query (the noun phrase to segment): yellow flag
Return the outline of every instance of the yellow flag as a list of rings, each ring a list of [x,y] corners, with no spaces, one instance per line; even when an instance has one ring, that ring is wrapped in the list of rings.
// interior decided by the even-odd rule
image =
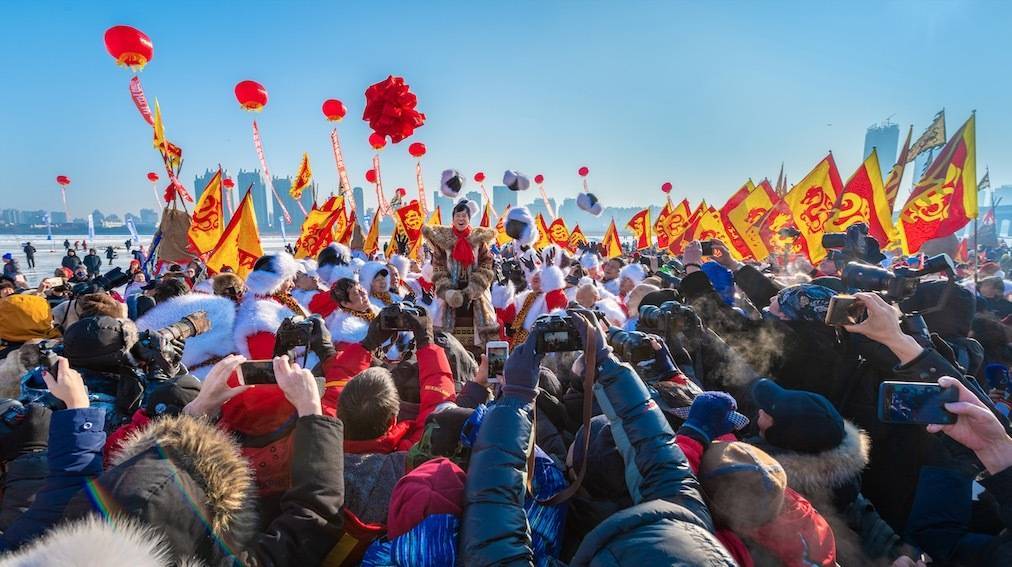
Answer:
[[[212,250],[221,238],[223,227],[223,211],[221,197],[221,191],[222,171],[219,169],[205,187],[194,209],[188,235],[190,246],[198,255],[202,255]]]
[[[294,199],[300,199],[304,189],[309,186],[312,179],[312,172],[309,161],[308,153],[304,153],[303,157],[298,170],[290,188],[289,193]]]
[[[429,218],[426,224],[429,226],[437,226],[442,225],[441,212],[440,208],[436,207],[435,210]]]
[[[622,255],[622,250],[620,240],[615,222],[613,217],[601,243],[601,252],[603,257],[607,259],[618,257]]]
[[[510,205],[507,205],[502,215],[498,218],[495,229],[496,231],[496,242],[500,247],[509,243],[513,239],[505,232],[505,219],[510,209]]]
[[[252,198],[251,190],[248,190],[241,202],[238,209],[225,230],[214,251],[208,259],[207,266],[211,271],[218,273],[226,266],[231,268],[240,277],[244,278],[251,272],[256,260],[263,255]]]
[[[363,244],[363,251],[366,255],[370,256],[378,250],[379,228],[380,220],[382,215],[377,210],[373,216],[370,227]]]
[[[153,121],[153,132],[154,130],[153,142],[154,148],[160,151],[164,151],[166,141],[165,134],[165,129],[158,101],[156,98]]]
[[[778,199],[775,189],[771,185],[765,180],[755,187],[742,200],[734,205],[726,214],[726,220],[735,228],[750,252],[752,257],[760,261],[765,260],[769,255],[769,251],[762,239],[760,232],[759,223]]]
[[[539,237],[533,246],[535,250],[539,251],[552,243],[548,226],[543,217],[539,212],[535,218],[536,226],[539,232]]]
[[[898,235],[892,222],[887,196],[881,178],[877,149],[874,149],[846,183],[838,199],[835,212],[829,221],[827,231],[832,232],[843,232],[851,225],[862,222],[868,225],[870,235],[878,241],[882,247],[897,239]]]
[[[788,192],[783,201],[790,210],[795,226],[802,234],[798,239],[812,264],[820,262],[828,254],[822,245],[821,239],[826,230],[838,196],[842,192],[843,184],[831,153],[815,166],[811,172]]]

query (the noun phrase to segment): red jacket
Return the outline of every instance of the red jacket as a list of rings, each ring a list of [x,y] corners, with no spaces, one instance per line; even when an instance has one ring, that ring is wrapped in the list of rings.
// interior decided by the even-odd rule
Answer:
[[[143,409],[138,409],[133,414],[129,423],[124,424],[112,432],[108,434],[106,442],[103,449],[103,462],[104,468],[109,468],[111,460],[120,449],[127,436],[134,431],[147,425],[151,420],[146,414]]]

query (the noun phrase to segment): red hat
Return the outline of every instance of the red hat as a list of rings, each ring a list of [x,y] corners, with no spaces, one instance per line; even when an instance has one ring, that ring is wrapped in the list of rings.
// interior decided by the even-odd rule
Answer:
[[[401,478],[397,483],[391,495],[387,526],[387,537],[391,540],[411,530],[429,515],[450,514],[458,517],[462,516],[464,507],[464,488],[466,480],[466,473],[448,458],[440,457],[425,462]]]

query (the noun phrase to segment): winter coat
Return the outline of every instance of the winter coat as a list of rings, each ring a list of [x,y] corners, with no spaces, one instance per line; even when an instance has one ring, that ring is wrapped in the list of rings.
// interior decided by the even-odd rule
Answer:
[[[7,278],[13,279],[20,273],[21,273],[19,265],[15,259],[12,259],[4,263],[3,268],[3,276]]]
[[[83,264],[87,267],[89,274],[96,274],[100,271],[102,264],[101,258],[99,255],[90,253],[85,256],[83,260]]]
[[[48,451],[44,450],[24,454],[6,463],[2,480],[2,504],[0,504],[0,533],[4,532],[23,513],[34,503],[36,493],[43,487],[49,471],[48,462]]]
[[[482,344],[482,336],[496,336],[499,332],[496,314],[492,304],[490,288],[494,279],[493,257],[488,248],[495,239],[496,232],[490,228],[472,227],[467,242],[471,245],[475,260],[474,264],[463,268],[452,256],[457,239],[450,226],[422,226],[422,234],[433,249],[432,260],[433,272],[432,281],[435,293],[449,307],[462,304],[466,306],[468,301],[473,301],[475,344]],[[455,323],[455,308],[443,309],[443,321],[438,326],[453,330]]]
[[[76,270],[77,267],[81,265],[81,259],[76,254],[72,256],[68,254],[69,255],[65,255],[61,261],[61,266],[69,269],[72,271]]]
[[[735,565],[734,561],[713,535],[713,525],[699,486],[660,409],[649,401],[649,392],[632,369],[613,359],[601,361],[595,395],[615,429],[622,432],[614,434],[620,451],[628,457],[626,477],[634,505],[613,515],[586,535],[570,564],[670,565],[681,561],[686,564]],[[472,452],[467,483],[467,506],[462,524],[460,550],[463,563],[469,565],[531,564],[534,559],[522,498],[526,469],[526,451],[532,435],[531,405],[507,394],[488,412]]]
[[[30,259],[34,258],[34,255],[37,250],[34,246],[30,245],[26,245],[22,248],[26,257]]]
[[[990,566],[1008,565],[1012,563],[1012,466],[982,480],[981,483],[987,491],[994,497],[998,504],[999,512],[1005,531],[994,539],[989,545],[984,556],[984,564]]]

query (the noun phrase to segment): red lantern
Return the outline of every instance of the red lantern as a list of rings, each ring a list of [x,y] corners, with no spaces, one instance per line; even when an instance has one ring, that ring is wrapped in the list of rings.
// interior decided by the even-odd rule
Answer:
[[[234,181],[230,178],[227,178],[223,179],[222,184],[225,188],[230,189],[234,188]]]
[[[370,169],[366,171],[365,176],[366,182],[374,184],[377,182],[377,174],[375,169]]]
[[[426,146],[420,142],[411,143],[408,149],[410,155],[416,158],[420,158],[426,154],[427,150]]]
[[[474,176],[474,181],[477,183],[482,183],[485,179],[485,175],[484,173],[479,171]]]
[[[266,90],[262,84],[247,79],[236,84],[234,91],[237,99],[243,109],[249,111],[259,112],[264,108],[268,101],[268,95]]]
[[[407,195],[407,191],[405,188],[401,187],[402,188],[397,188],[396,193],[397,197],[402,198],[403,198]]]
[[[326,99],[322,106],[322,111],[328,121],[335,122],[341,121],[345,116],[347,111],[345,105],[340,100],[334,99]]]
[[[149,181],[153,183],[158,181],[159,177],[157,173],[153,172],[149,172],[146,177]]]
[[[69,185],[71,182],[70,178],[64,175],[59,175],[56,177],[56,181],[59,185],[64,186]]]
[[[535,183],[539,185],[544,183],[544,176],[541,174],[536,174],[534,178]]]
[[[130,68],[134,72],[140,71],[153,57],[153,43],[147,35],[133,27],[122,25],[118,25],[107,29],[104,36],[105,46],[110,55],[115,58],[118,65]]]
[[[672,183],[668,182],[666,182],[662,184],[661,188],[662,192],[666,194],[670,193],[673,188],[673,187]]]
[[[586,177],[589,173],[589,168],[585,166],[583,166],[579,168],[578,173],[581,177]]]
[[[377,133],[371,133],[368,139],[370,146],[374,149],[378,151],[383,149],[386,144],[386,137]]]

